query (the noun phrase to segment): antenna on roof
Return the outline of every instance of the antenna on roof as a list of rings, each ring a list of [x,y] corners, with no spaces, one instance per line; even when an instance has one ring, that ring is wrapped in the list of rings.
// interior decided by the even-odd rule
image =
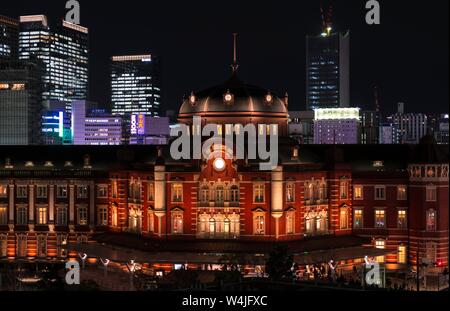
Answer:
[[[236,73],[239,67],[239,65],[237,63],[237,33],[233,33],[233,60],[232,69],[233,73]]]

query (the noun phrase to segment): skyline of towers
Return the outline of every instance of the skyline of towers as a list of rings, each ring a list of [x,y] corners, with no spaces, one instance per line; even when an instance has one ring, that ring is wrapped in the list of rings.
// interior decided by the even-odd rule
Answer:
[[[4,60],[8,60],[17,59],[18,53],[18,44],[19,26],[19,22],[15,19],[0,15],[0,61]]]
[[[45,15],[20,16],[19,51],[19,60],[36,60],[44,67],[43,82],[43,90],[42,97],[43,101],[57,100],[66,103],[66,111],[70,112],[71,106],[71,102],[75,100],[84,100],[88,99],[88,78],[89,55],[88,40],[88,28],[70,23],[65,21],[59,21],[53,28],[49,23]]]

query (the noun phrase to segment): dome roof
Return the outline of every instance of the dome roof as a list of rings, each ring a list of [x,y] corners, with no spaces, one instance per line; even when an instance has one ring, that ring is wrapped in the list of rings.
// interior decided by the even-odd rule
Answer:
[[[199,92],[193,93],[183,103],[180,109],[180,116],[187,115],[202,115],[210,113],[221,113],[225,114],[230,113],[251,114],[255,113],[262,114],[285,114],[287,117],[288,111],[285,101],[272,94],[269,90],[250,85],[244,84],[237,76],[235,72],[231,78],[221,85],[215,86]]]

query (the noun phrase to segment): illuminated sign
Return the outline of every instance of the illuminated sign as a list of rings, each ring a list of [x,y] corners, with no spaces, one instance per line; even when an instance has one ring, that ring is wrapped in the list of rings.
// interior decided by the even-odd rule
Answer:
[[[314,110],[315,114],[315,119],[316,121],[321,120],[359,120],[360,118],[360,108],[331,108],[327,109],[316,109]]]
[[[131,118],[131,135],[136,135],[137,133],[137,115],[132,115]]]

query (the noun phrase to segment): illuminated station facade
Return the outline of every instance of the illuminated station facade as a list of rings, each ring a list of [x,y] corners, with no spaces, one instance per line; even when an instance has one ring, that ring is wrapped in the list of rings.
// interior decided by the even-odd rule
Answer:
[[[36,147],[36,152],[26,152],[20,147],[0,149],[0,260],[56,260],[66,257],[65,245],[95,241],[97,236],[112,236],[112,241],[120,241],[121,237],[136,237],[137,243],[164,241],[160,246],[182,241],[194,251],[198,241],[213,241],[216,248],[229,243],[250,250],[255,243],[273,246],[277,243],[288,243],[292,246],[315,245],[331,251],[343,247],[339,241],[355,237],[364,239],[364,246],[387,251],[378,259],[392,265],[416,265],[417,253],[424,261],[444,267],[448,265],[448,152],[426,137],[418,146],[399,145],[391,146],[351,145],[340,146],[298,145],[287,138],[288,97],[280,98],[268,90],[244,84],[235,74],[224,84],[191,94],[181,105],[179,117],[180,123],[189,125],[193,134],[196,130],[191,119],[200,115],[203,124],[217,123],[219,132],[224,134],[233,130],[232,124],[253,124],[279,135],[279,161],[273,171],[260,171],[259,160],[243,159],[227,159],[224,148],[209,158],[198,160],[173,160],[168,147],[145,146],[87,147],[56,147],[58,152],[44,152],[48,147]],[[208,252],[203,248],[199,253]]]

